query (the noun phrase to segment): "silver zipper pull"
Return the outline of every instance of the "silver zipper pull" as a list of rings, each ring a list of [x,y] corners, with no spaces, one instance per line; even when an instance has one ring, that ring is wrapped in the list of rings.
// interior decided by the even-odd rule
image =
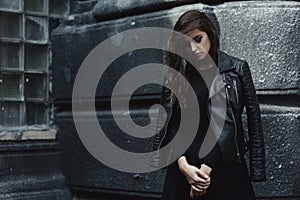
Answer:
[[[241,157],[239,153],[236,154],[237,158],[237,163],[241,163]]]
[[[239,98],[237,88],[237,83],[235,79],[233,79],[233,81],[235,93],[237,103],[239,103]]]

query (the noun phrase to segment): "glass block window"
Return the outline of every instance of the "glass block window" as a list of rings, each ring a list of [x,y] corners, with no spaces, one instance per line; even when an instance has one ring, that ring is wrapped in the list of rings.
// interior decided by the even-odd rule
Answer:
[[[22,26],[21,22],[22,18],[22,15],[13,13],[1,12],[0,13],[0,29],[1,27],[0,37],[3,38],[21,39],[22,37],[21,32],[22,34]]]
[[[21,12],[22,10],[22,1],[20,0],[1,0],[0,3],[0,9],[6,11],[17,11]]]
[[[22,52],[21,45],[16,43],[1,43],[0,41],[0,70],[21,70]]]
[[[32,12],[35,13],[46,14],[47,8],[46,1],[44,0],[25,0],[25,12],[28,13]]]
[[[59,18],[66,14],[68,10],[69,0],[0,0],[0,131],[32,126],[38,127],[39,125],[44,126],[49,124],[49,113],[50,108],[49,95],[49,69],[51,58],[49,35],[49,22],[51,18]]]

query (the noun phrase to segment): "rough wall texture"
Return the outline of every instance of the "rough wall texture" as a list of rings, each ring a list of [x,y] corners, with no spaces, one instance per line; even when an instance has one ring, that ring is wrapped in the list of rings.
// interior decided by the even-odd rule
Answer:
[[[57,141],[50,140],[48,141],[39,140],[35,141],[10,141],[0,142],[0,175],[1,179],[0,184],[0,199],[11,200],[27,199],[36,200],[44,199],[63,200],[68,200],[72,198],[70,192],[66,186],[65,179],[61,171],[60,155]]]
[[[300,24],[299,3],[289,2],[260,3],[254,2],[246,2],[242,3],[227,3],[222,5],[216,6],[215,12],[221,27],[221,41],[222,49],[229,53],[238,57],[247,59],[254,74],[254,81],[258,90],[285,90],[295,93],[299,91],[300,83],[300,72],[299,67],[300,57],[299,52],[300,30]]]
[[[182,13],[191,9],[204,9],[214,13],[219,24],[221,36],[221,48],[230,54],[247,60],[250,66],[261,104],[263,125],[265,131],[268,181],[254,184],[257,197],[264,199],[272,198],[281,199],[298,199],[300,195],[299,180],[300,152],[299,148],[300,136],[300,128],[299,119],[300,115],[299,102],[300,86],[299,76],[300,46],[299,39],[300,3],[292,1],[275,1],[233,2],[209,6],[191,1],[168,1],[71,1],[71,12],[64,24],[59,27],[52,33],[53,51],[54,56],[53,61],[54,94],[56,102],[56,122],[60,131],[59,138],[61,142],[64,170],[68,183],[73,189],[76,196],[82,199],[103,199],[107,198],[116,199],[155,199],[159,198],[164,178],[164,170],[146,174],[128,174],[113,170],[96,161],[83,147],[76,133],[71,112],[71,97],[74,81],[77,71],[86,55],[98,44],[113,35],[128,29],[147,26],[154,26],[171,28]],[[110,103],[108,97],[114,84],[122,74],[134,66],[154,61],[161,62],[161,53],[154,51],[141,51],[126,55],[113,65],[107,74],[108,79],[102,82],[101,87],[97,92],[96,106],[100,116],[108,112]],[[139,123],[147,122],[147,108],[152,104],[159,101],[159,95],[161,87],[156,86],[141,91],[135,99],[134,106],[135,111],[141,115],[133,117]],[[129,148],[148,151],[151,147],[151,140],[140,141],[122,136],[109,114],[101,118],[100,123],[107,127],[108,135],[118,134],[113,140],[123,146],[123,141],[129,141],[125,146]],[[212,1],[212,5],[223,1]]]

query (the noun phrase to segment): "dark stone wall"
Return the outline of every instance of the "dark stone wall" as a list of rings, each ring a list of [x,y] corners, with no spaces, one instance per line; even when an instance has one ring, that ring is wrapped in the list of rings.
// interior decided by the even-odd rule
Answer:
[[[298,199],[300,195],[300,182],[299,121],[300,111],[299,98],[300,90],[299,73],[300,49],[299,39],[300,3],[295,1],[266,1],[238,2],[210,1],[210,5],[202,4],[208,2],[187,0],[175,1],[171,0],[149,1],[105,1],[88,0],[90,1],[70,1],[71,12],[63,23],[53,31],[51,39],[53,44],[53,77],[55,106],[56,110],[55,120],[59,130],[58,138],[61,144],[63,168],[68,184],[78,199],[159,199],[164,178],[164,170],[142,174],[133,174],[116,171],[104,165],[91,156],[82,144],[77,134],[72,117],[72,107],[71,102],[73,86],[77,71],[87,54],[98,44],[113,35],[132,28],[152,26],[171,28],[180,15],[185,11],[192,9],[204,9],[214,13],[220,28],[221,49],[230,54],[247,60],[250,66],[261,105],[263,126],[265,132],[268,181],[254,184],[257,197],[261,199]],[[96,106],[100,123],[107,132],[109,138],[121,146],[138,151],[151,151],[153,139],[139,140],[122,135],[113,120],[110,111],[110,94],[114,85],[120,76],[133,67],[146,63],[155,62],[161,63],[162,52],[151,50],[143,50],[126,54],[112,64],[111,68],[100,82],[96,95]],[[161,86],[150,86],[140,90],[135,94],[132,109],[136,114],[133,118],[139,125],[148,122],[147,109],[153,104],[159,102]],[[85,113],[83,120],[91,114]]]
[[[57,141],[38,141],[6,141],[0,142],[0,199],[14,200],[25,199],[35,200],[48,199],[58,200],[71,199],[70,190],[66,187],[65,178],[62,173],[59,148]]]

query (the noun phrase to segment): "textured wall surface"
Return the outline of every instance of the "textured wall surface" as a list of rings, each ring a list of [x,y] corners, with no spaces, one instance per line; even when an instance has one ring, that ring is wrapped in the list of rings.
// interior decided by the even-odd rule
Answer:
[[[216,7],[215,12],[221,27],[221,45],[224,50],[230,54],[235,55],[240,58],[247,59],[254,74],[254,81],[258,90],[267,90],[271,89],[282,90],[286,89],[290,90],[294,89],[293,93],[300,89],[300,50],[299,46],[300,36],[300,20],[299,3],[293,2],[281,2],[267,3],[246,2],[242,3],[227,3]]]
[[[256,192],[258,196],[271,196],[275,197],[300,196],[300,155],[299,145],[300,141],[300,108],[282,106],[266,105],[261,105],[262,113],[263,126],[265,133],[267,165],[267,174],[268,180],[265,182],[255,184]]]
[[[38,200],[42,199],[65,200],[72,198],[70,193],[65,183],[65,178],[63,175],[61,170],[60,155],[57,141],[40,141],[12,141],[0,142],[0,175],[1,179],[0,184],[0,199],[7,200],[25,199]]]
[[[300,153],[299,146],[300,139],[299,130],[300,107],[299,54],[300,45],[299,40],[300,3],[292,1],[273,1],[233,2],[210,6],[199,3],[193,4],[193,1],[119,1],[115,2],[109,1],[72,1],[71,6],[71,13],[65,22],[52,33],[53,51],[53,70],[54,96],[56,104],[56,115],[55,119],[60,131],[59,138],[62,145],[62,154],[65,174],[68,182],[79,199],[108,199],[158,199],[161,191],[164,178],[164,170],[146,174],[127,174],[110,169],[97,161],[88,153],[79,140],[72,118],[71,107],[71,97],[74,81],[77,71],[85,57],[96,45],[113,35],[132,28],[148,26],[171,28],[182,13],[191,9],[204,9],[215,13],[220,29],[221,37],[221,48],[230,54],[247,60],[250,66],[261,104],[263,125],[265,133],[267,160],[267,169],[268,181],[260,183],[254,183],[256,194],[261,199],[275,198],[280,199],[298,199],[300,195],[299,180]],[[97,91],[96,107],[100,118],[100,123],[107,128],[108,135],[117,145],[137,151],[150,151],[152,143],[151,138],[143,141],[123,136],[114,123],[109,112],[110,102],[108,97],[112,90],[114,84],[122,74],[133,67],[144,63],[155,62],[161,62],[161,51],[146,50],[129,53],[123,56],[111,66]],[[133,117],[136,122],[142,124],[148,122],[147,109],[152,103],[159,102],[160,86],[152,86],[140,90],[137,94],[132,109],[139,114]]]

